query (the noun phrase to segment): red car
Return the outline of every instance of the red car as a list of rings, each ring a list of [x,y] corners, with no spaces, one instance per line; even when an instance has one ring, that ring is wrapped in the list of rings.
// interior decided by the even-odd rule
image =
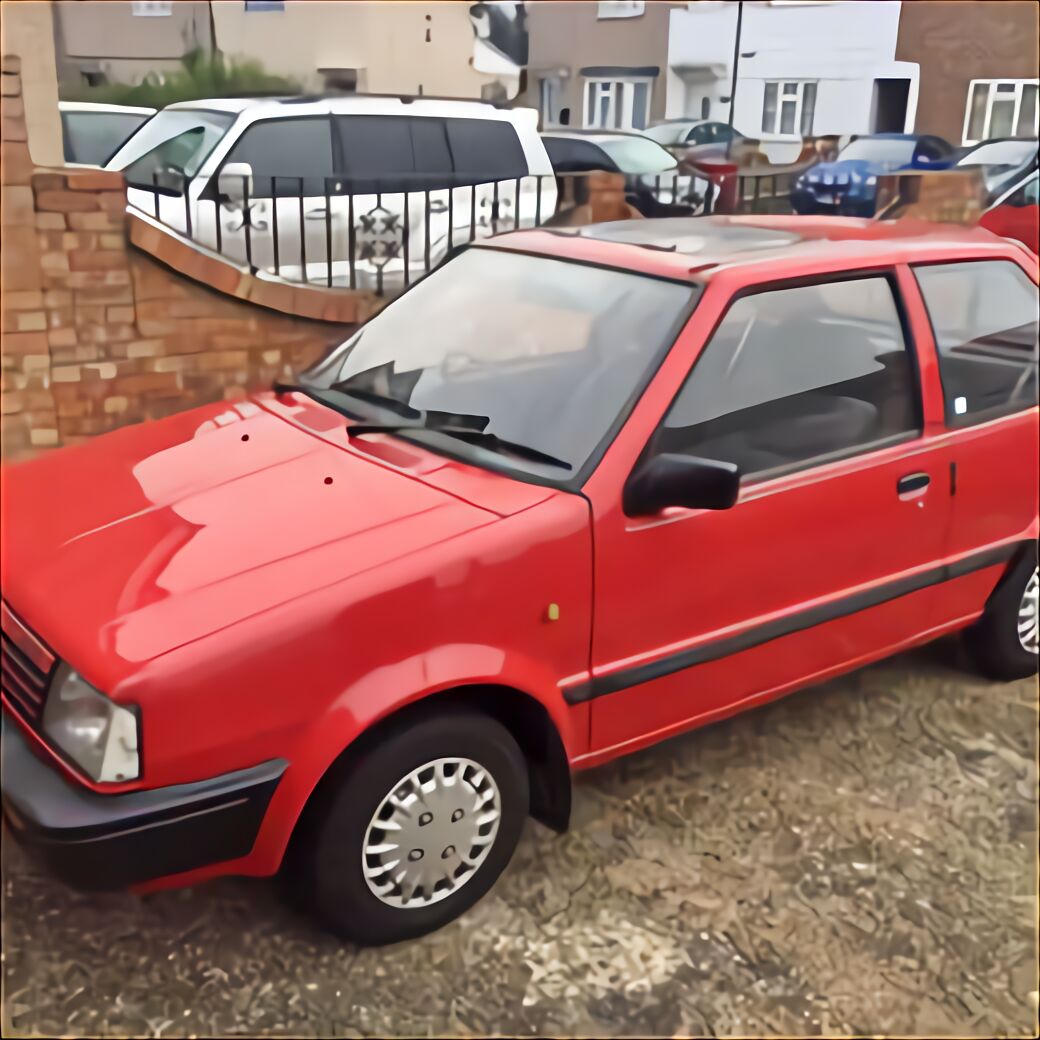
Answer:
[[[467,248],[395,301],[292,386],[121,430],[3,472],[3,803],[10,827],[67,881],[96,888],[185,886],[221,874],[271,875],[282,868],[325,926],[355,940],[376,944],[418,935],[452,920],[488,890],[511,856],[528,814],[559,830],[568,824],[571,773],[960,629],[984,671],[1005,679],[1037,672],[1037,260],[1016,244],[975,229],[890,225],[844,218],[681,218],[509,234]]]

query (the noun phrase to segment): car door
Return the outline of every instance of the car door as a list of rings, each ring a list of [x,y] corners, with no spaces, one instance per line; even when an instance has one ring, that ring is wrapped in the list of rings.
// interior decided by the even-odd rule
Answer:
[[[328,282],[330,255],[333,262],[345,255],[346,229],[332,200],[337,197],[330,118],[324,114],[256,121],[246,128],[227,154],[205,194],[210,206],[216,203],[219,226],[219,252],[236,261],[276,273],[290,280]],[[230,164],[247,164],[252,176],[228,174]]]
[[[1031,276],[1011,259],[971,259],[916,265],[912,268],[931,322],[942,386],[945,428],[944,459],[956,483],[944,553],[959,571],[959,561],[993,558],[993,567],[970,572],[947,585],[940,609],[950,619],[978,613],[1003,570],[1010,550],[1015,551],[1023,540],[1036,537],[1038,445],[1038,333],[1036,267]]]
[[[716,275],[688,328],[713,330],[698,357],[699,330],[680,338],[658,378],[674,382],[641,458],[673,451],[737,464],[743,477],[737,505],[722,511],[668,509],[654,516],[626,516],[620,506],[622,488],[602,481],[589,488],[595,517],[595,610],[591,678],[572,698],[592,700],[592,747],[601,752],[650,740],[903,646],[929,628],[937,594],[930,570],[941,555],[950,499],[932,436],[924,431],[913,349],[901,318],[893,271],[880,271],[738,290],[740,271]]]

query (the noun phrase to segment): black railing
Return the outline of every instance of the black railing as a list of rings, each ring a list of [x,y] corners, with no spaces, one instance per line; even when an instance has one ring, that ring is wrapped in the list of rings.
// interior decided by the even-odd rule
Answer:
[[[377,295],[401,290],[436,266],[456,245],[503,232],[542,226],[567,226],[595,216],[598,208],[581,209],[593,200],[595,173],[562,173],[464,182],[445,188],[402,177],[363,181],[295,176],[222,175],[203,184],[177,173],[156,173],[149,184],[129,183],[130,203],[178,233],[261,276],[322,286],[373,290]],[[709,182],[686,173],[668,173],[625,179],[624,199],[642,215],[699,215],[709,210],[712,191]]]

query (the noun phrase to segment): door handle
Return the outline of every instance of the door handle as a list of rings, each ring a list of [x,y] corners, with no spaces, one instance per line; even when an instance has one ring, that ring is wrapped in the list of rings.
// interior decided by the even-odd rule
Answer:
[[[430,214],[438,214],[446,212],[448,208],[445,202],[437,200],[430,203]]]
[[[922,492],[930,484],[930,477],[928,473],[921,472],[905,475],[897,481],[897,494],[901,497],[913,495],[914,492]]]
[[[325,207],[320,207],[306,211],[306,219],[313,220],[325,220],[329,213],[329,210]]]

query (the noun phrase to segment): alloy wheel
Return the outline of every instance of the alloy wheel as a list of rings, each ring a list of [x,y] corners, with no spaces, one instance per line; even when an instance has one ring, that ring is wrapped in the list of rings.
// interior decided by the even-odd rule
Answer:
[[[1038,579],[1038,568],[1034,570],[1026,585],[1019,608],[1017,616],[1017,632],[1020,643],[1027,652],[1037,654],[1040,647],[1040,579]]]

